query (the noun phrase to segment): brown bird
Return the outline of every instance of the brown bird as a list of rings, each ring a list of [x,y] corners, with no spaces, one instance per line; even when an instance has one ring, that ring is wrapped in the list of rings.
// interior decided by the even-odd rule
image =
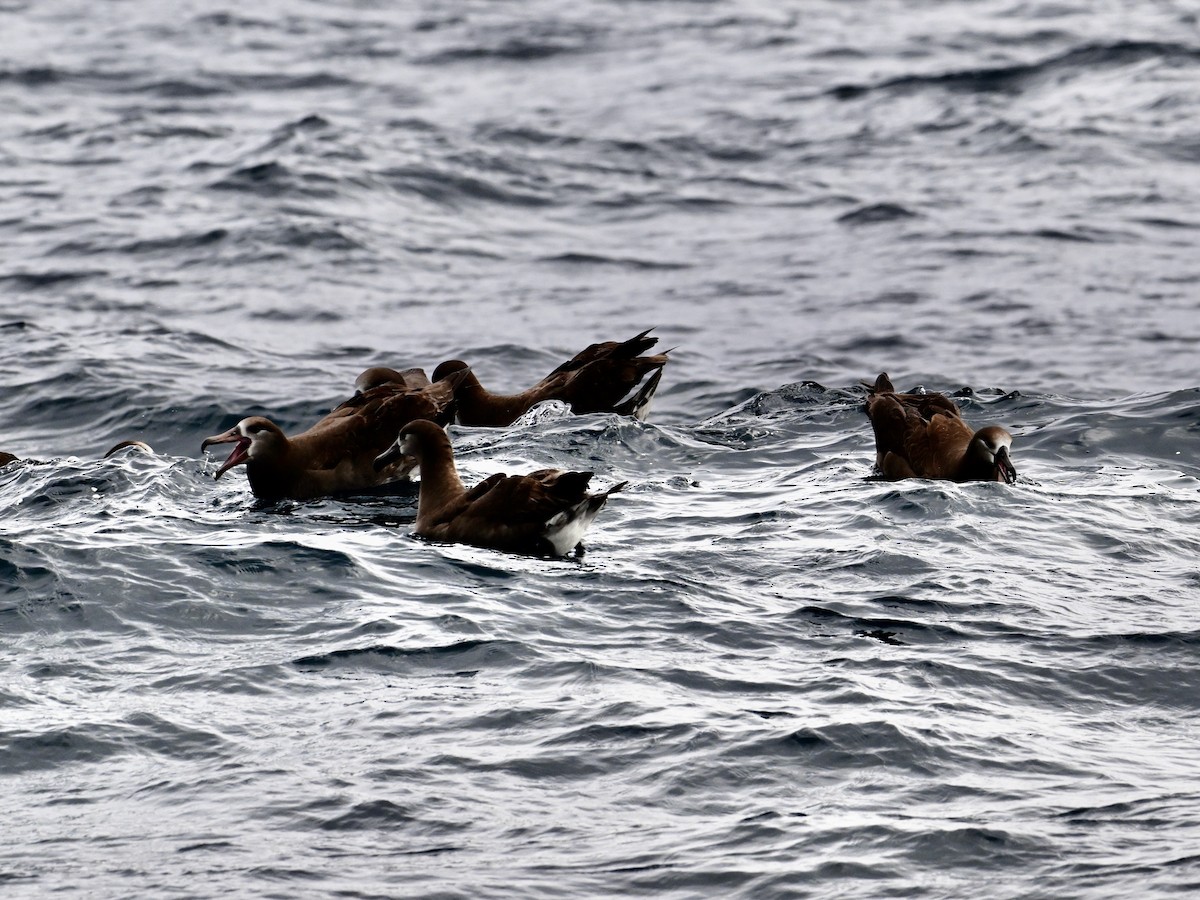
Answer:
[[[245,464],[249,483],[255,496],[266,501],[285,499],[302,500],[366,490],[403,476],[398,470],[373,466],[374,459],[392,443],[398,430],[415,418],[431,418],[447,422],[452,412],[454,393],[469,372],[456,373],[427,387],[413,390],[398,384],[381,384],[349,399],[307,430],[289,438],[275,423],[262,416],[245,417],[227,432],[204,439],[201,451],[216,443],[236,443],[234,450],[216,472],[216,479],[234,466]]]
[[[628,482],[622,482],[601,493],[589,494],[586,489],[593,473],[556,470],[539,470],[526,475],[494,474],[467,491],[457,472],[450,440],[442,427],[428,420],[416,420],[403,427],[395,444],[375,460],[376,466],[385,468],[397,465],[420,469],[418,508],[415,530],[419,536],[438,541],[462,543],[509,552],[542,556],[563,556],[575,549],[578,557],[583,555],[582,537],[611,494],[622,490]]]
[[[0,466],[6,465],[11,462],[18,461],[18,457],[12,454],[5,452],[0,452]]]
[[[647,330],[624,342],[608,342],[593,344],[560,366],[527,390],[511,395],[494,394],[484,388],[473,374],[468,377],[457,395],[457,421],[462,425],[501,427],[510,425],[536,404],[548,400],[558,400],[569,405],[574,413],[613,412],[645,420],[670,351],[648,356],[640,355],[658,342]],[[433,374],[435,379],[468,367],[462,360],[449,360],[439,365]],[[628,396],[651,371],[651,376],[632,396]]]
[[[391,368],[379,366],[366,369],[357,378],[355,382],[355,394],[358,395],[384,384],[398,384],[411,389],[419,389],[430,386],[430,380],[422,368],[416,367],[400,371]]]
[[[913,477],[970,481],[1002,481],[1013,484],[1017,474],[1009,455],[1013,436],[1000,426],[987,426],[974,431],[965,423],[957,406],[950,398],[938,393],[916,394],[896,393],[887,373],[882,373],[870,388],[866,402],[866,410],[875,434],[878,470],[890,481]]]

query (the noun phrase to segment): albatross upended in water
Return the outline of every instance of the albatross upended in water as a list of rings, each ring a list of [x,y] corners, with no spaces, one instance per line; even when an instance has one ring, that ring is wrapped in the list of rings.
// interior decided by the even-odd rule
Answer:
[[[1013,436],[1001,426],[987,426],[974,431],[965,423],[957,406],[950,398],[938,393],[918,394],[897,393],[887,375],[883,372],[871,387],[865,405],[875,433],[878,469],[889,481],[913,477],[965,481],[1001,481],[1012,484],[1017,474],[1009,456]]]
[[[419,536],[438,541],[462,543],[509,552],[545,556],[563,556],[575,549],[582,556],[582,537],[611,494],[622,490],[628,482],[622,482],[601,493],[589,494],[586,489],[593,473],[543,469],[526,475],[494,474],[469,490],[463,485],[456,468],[450,439],[442,427],[432,421],[416,420],[403,427],[395,444],[375,461],[378,467],[399,465],[419,466],[421,474],[415,531]]]
[[[670,351],[647,356],[640,355],[658,342],[647,330],[623,342],[613,341],[593,344],[554,370],[527,390],[511,395],[494,394],[483,387],[474,375],[468,376],[457,396],[457,421],[462,425],[501,427],[510,425],[536,404],[548,400],[559,400],[569,405],[574,413],[613,412],[645,420]],[[433,374],[435,379],[468,367],[462,360],[449,360],[439,365]],[[645,383],[638,387],[648,373],[652,373]]]
[[[413,390],[398,384],[385,383],[369,389],[344,402],[306,431],[289,438],[275,423],[262,416],[246,417],[225,433],[204,439],[201,451],[214,444],[233,443],[237,446],[215,474],[216,479],[235,466],[245,464],[250,487],[258,498],[269,501],[284,499],[304,500],[371,489],[403,475],[396,467],[378,468],[372,463],[393,441],[398,430],[413,419],[425,417],[447,422],[451,415],[454,393],[468,373],[456,373],[427,387]]]

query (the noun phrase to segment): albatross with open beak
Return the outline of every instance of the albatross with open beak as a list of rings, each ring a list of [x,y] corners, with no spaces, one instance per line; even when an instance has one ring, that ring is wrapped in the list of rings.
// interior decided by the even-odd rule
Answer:
[[[216,479],[235,466],[245,465],[251,489],[258,498],[271,502],[283,499],[303,500],[368,490],[404,475],[397,468],[376,468],[373,460],[390,445],[399,429],[417,417],[448,421],[452,413],[455,392],[470,371],[453,374],[424,388],[413,390],[401,384],[385,383],[355,395],[304,432],[289,437],[271,420],[261,416],[246,417],[226,432],[206,438],[201,445],[202,452],[212,445],[230,443],[235,445],[227,460],[217,469]]]

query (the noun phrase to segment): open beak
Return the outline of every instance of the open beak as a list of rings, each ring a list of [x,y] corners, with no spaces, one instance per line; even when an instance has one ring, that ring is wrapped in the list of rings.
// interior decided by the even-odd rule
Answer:
[[[223,465],[215,473],[214,479],[219,479],[226,471],[235,466],[246,462],[249,458],[250,439],[241,435],[236,427],[222,434],[207,438],[202,442],[201,451],[207,450],[210,445],[226,443],[236,443],[237,445]]]
[[[1016,470],[1011,461],[1006,447],[1001,447],[995,455],[995,464],[998,471],[1006,483],[1011,484],[1015,483],[1017,475]]]

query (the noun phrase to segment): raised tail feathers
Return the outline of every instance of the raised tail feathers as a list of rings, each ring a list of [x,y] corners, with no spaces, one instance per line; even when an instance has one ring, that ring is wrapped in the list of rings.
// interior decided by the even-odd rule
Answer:
[[[663,367],[659,367],[637,390],[634,394],[614,407],[614,411],[619,414],[631,416],[640,421],[646,421],[649,415],[654,395],[660,383],[663,371]]]

